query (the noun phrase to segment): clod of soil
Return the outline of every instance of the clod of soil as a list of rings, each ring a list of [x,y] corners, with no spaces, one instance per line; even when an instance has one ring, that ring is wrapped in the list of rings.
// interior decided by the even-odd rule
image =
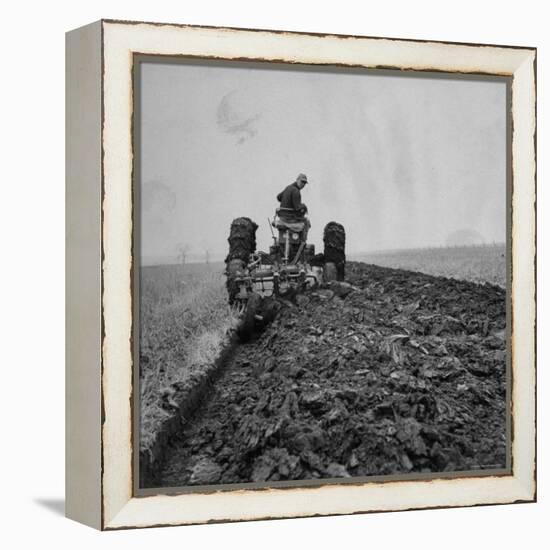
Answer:
[[[440,472],[502,468],[506,467],[506,296],[503,288],[348,262],[346,283],[333,283],[327,288],[308,292],[283,306],[276,318],[256,340],[241,346],[230,359],[223,377],[169,450],[161,476],[161,486],[176,486],[380,475],[419,472]]]

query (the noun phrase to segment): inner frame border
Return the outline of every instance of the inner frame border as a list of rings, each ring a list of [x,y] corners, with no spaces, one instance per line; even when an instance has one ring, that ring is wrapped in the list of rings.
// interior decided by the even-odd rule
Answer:
[[[133,200],[132,205],[132,287],[133,321],[133,355],[132,404],[133,496],[138,497],[200,493],[204,494],[226,491],[319,487],[342,484],[389,483],[393,481],[428,481],[434,479],[455,479],[511,475],[513,471],[512,441],[513,437],[512,407],[511,328],[512,301],[511,280],[513,266],[512,247],[512,205],[513,181],[511,152],[512,122],[511,104],[512,78],[508,76],[496,76],[491,74],[420,71],[403,71],[399,69],[374,69],[341,65],[321,65],[260,61],[256,59],[239,60],[194,56],[134,53],[132,61],[132,156],[133,160],[132,181]],[[376,475],[370,476],[353,476],[349,478],[330,478],[268,482],[248,482],[229,484],[143,488],[139,486],[140,383],[139,378],[140,304],[140,275],[141,203],[140,187],[141,181],[141,68],[144,63],[150,63],[170,65],[221,67],[228,68],[249,68],[253,70],[278,70],[292,72],[314,72],[338,74],[356,74],[410,78],[438,79],[461,81],[496,82],[506,84],[505,110],[506,152],[505,212],[506,221],[506,356],[506,468],[499,468],[445,472]]]

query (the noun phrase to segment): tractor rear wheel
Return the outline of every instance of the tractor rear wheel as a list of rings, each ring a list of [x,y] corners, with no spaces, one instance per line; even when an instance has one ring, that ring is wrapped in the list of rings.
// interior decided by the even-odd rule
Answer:
[[[249,341],[255,331],[256,321],[256,313],[260,310],[261,302],[261,296],[253,291],[248,298],[241,322],[237,331],[239,337],[242,342]]]
[[[226,285],[228,291],[230,304],[232,304],[239,289],[234,280],[238,272],[243,272],[249,261],[250,256],[256,249],[256,230],[258,226],[251,219],[244,217],[235,219],[231,224],[230,233],[228,240],[229,246],[229,252],[225,260],[226,266],[226,274],[227,278]]]
[[[225,260],[226,264],[235,259],[241,260],[247,265],[250,255],[256,251],[256,231],[259,226],[249,218],[245,217],[241,217],[233,220],[230,229],[230,234],[228,239],[229,247],[229,253]]]
[[[340,281],[344,280],[345,274],[345,264],[346,260],[345,255],[345,232],[344,228],[341,224],[334,222],[330,222],[325,226],[323,239],[324,241],[324,253],[325,267],[330,263],[333,263],[336,269],[336,279]]]

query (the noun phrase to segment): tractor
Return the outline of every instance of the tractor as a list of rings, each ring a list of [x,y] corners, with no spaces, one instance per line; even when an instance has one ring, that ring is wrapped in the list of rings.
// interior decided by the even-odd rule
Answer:
[[[229,303],[238,308],[241,318],[238,333],[242,342],[250,339],[257,326],[268,322],[273,315],[273,305],[281,299],[293,299],[296,294],[334,280],[343,280],[345,273],[345,232],[343,226],[335,222],[328,223],[324,230],[324,253],[315,254],[315,246],[306,242],[306,221],[286,221],[281,214],[281,209],[277,209],[273,218],[268,220],[273,242],[268,253],[256,250],[256,232],[258,225],[249,218],[243,217],[233,220],[230,230],[229,243],[229,253],[225,261]]]

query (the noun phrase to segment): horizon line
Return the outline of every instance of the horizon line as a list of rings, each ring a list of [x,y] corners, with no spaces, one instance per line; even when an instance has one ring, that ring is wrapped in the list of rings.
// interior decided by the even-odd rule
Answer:
[[[434,245],[418,246],[402,248],[392,248],[368,250],[350,252],[345,255],[350,258],[355,257],[384,254],[386,253],[409,252],[420,250],[436,250],[449,249],[472,248],[486,248],[506,246],[506,242],[497,242],[470,244],[448,245]],[[166,265],[182,265],[176,254],[172,256],[146,256],[139,265],[142,267],[148,267]],[[217,263],[223,263],[225,255],[211,255],[208,263],[203,259],[189,258],[183,265]]]

